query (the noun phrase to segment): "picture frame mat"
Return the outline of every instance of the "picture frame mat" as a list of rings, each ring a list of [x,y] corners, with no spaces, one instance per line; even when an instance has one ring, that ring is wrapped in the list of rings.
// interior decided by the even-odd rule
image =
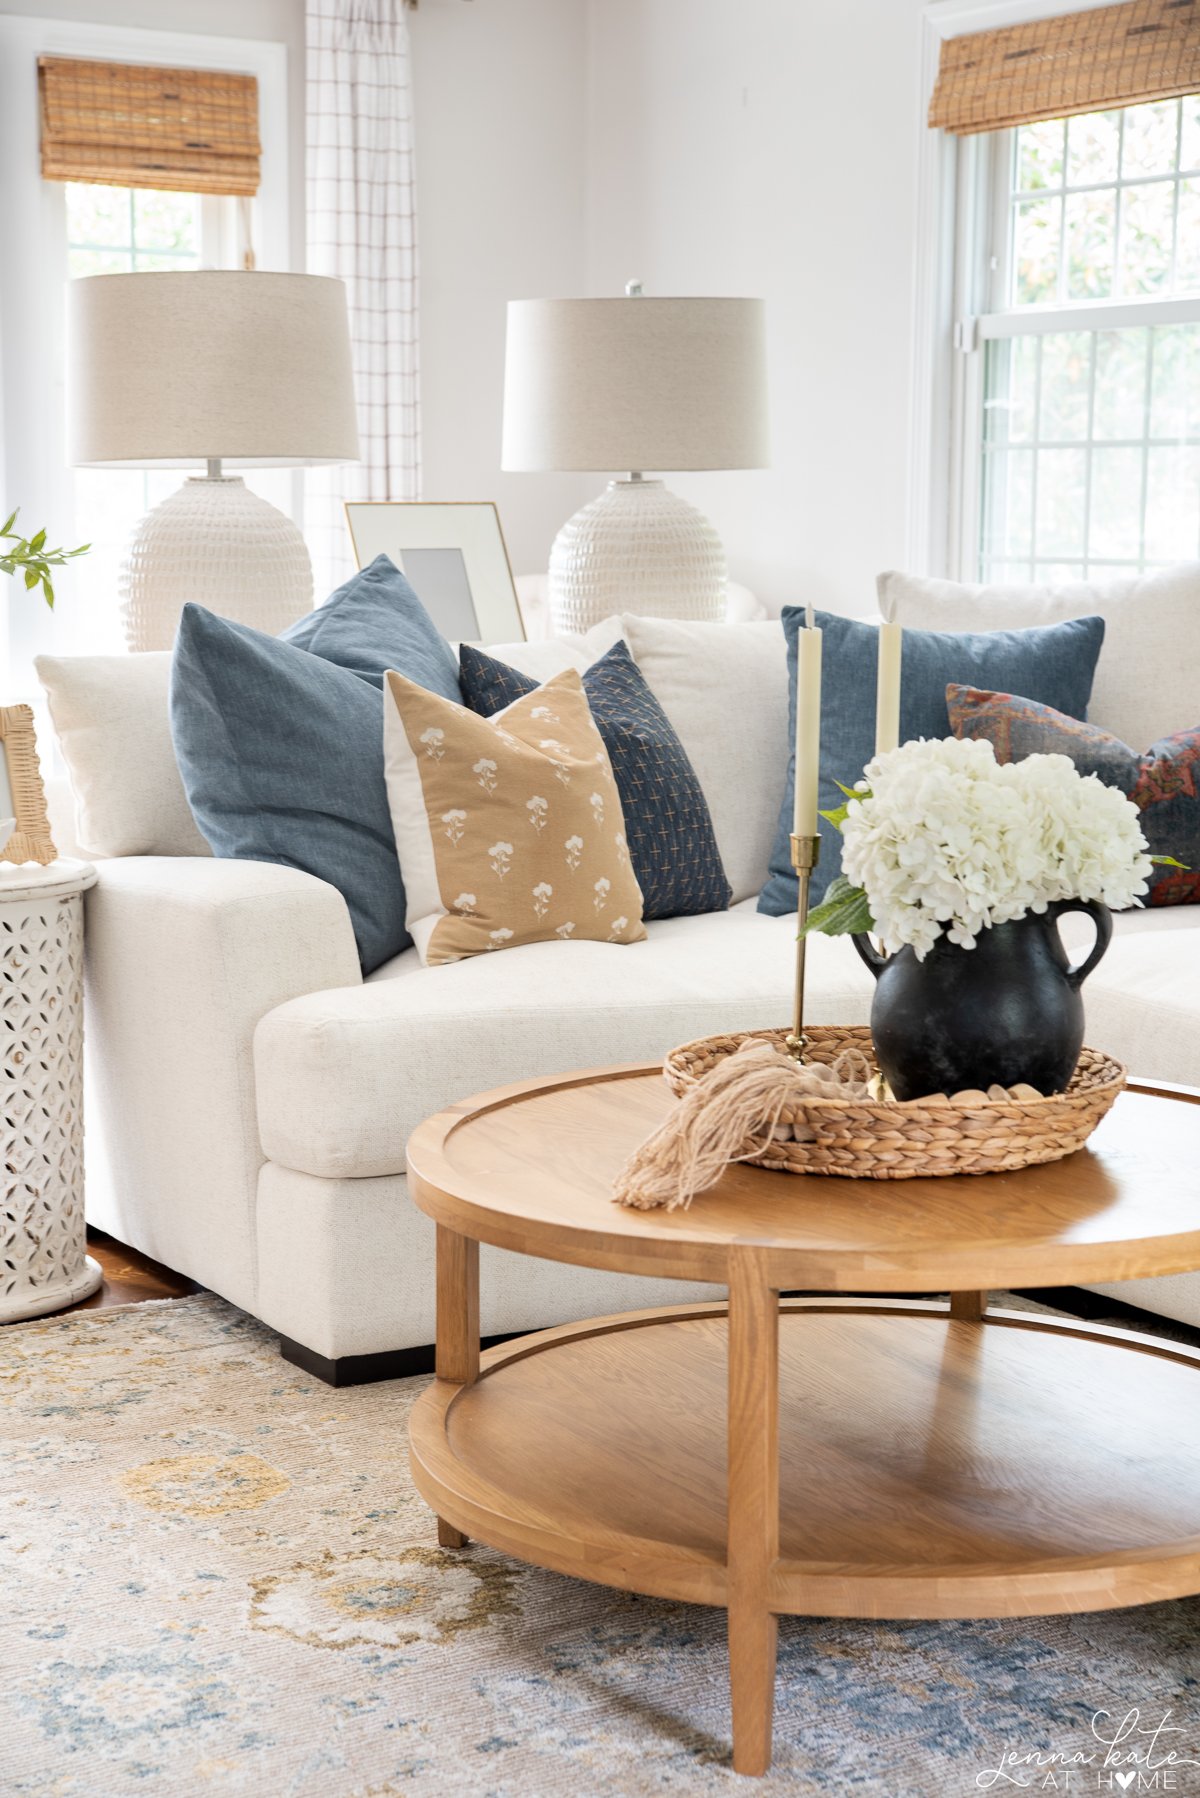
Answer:
[[[526,639],[525,628],[497,506],[494,501],[346,501],[345,511],[355,557],[361,569],[383,553],[405,572],[405,553],[458,551],[461,555],[478,634],[465,636],[448,630],[446,634],[482,644]],[[438,624],[436,599],[422,595],[418,580],[411,582]]]

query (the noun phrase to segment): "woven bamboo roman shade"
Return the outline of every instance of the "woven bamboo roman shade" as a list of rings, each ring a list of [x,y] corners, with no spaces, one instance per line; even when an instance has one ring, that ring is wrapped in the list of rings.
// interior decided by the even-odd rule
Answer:
[[[942,43],[938,76],[930,107],[929,124],[960,135],[996,130],[1030,122],[1179,96],[1200,90],[1200,0],[1127,0],[1119,4],[1034,22],[947,39]]]
[[[253,75],[44,57],[39,58],[42,175],[47,179],[227,195],[253,195],[259,187],[258,85]]]

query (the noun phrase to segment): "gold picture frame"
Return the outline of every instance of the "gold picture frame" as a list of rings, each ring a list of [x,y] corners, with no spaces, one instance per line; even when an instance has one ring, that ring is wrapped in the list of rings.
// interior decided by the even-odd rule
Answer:
[[[33,710],[29,705],[0,706],[0,743],[3,747],[3,763],[0,769],[0,818],[15,818],[15,827],[0,852],[0,860],[18,864],[31,861],[45,866],[57,860],[57,849],[52,839],[37,749]]]

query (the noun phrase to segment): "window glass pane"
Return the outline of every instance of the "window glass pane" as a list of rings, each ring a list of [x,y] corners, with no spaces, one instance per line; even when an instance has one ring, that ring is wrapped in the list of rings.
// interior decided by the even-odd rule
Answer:
[[[199,197],[195,195],[147,190],[133,194],[135,239],[138,249],[183,251],[198,259],[200,246]]]
[[[1148,342],[1148,331],[1139,328],[1096,333],[1096,381],[1092,435],[1098,440],[1127,440],[1142,437],[1145,419]]]
[[[1172,172],[1176,166],[1179,113],[1179,102],[1172,100],[1124,108],[1124,128],[1121,173],[1126,180]]]
[[[1141,553],[1140,531],[1143,452],[1140,448],[1098,448],[1092,451],[1091,499],[1089,529],[1089,556],[1139,561]]]
[[[1037,460],[1035,507],[1036,535],[1037,556],[1072,557],[1083,556],[1087,457],[1083,449],[1057,449],[1040,450]]]
[[[1200,437],[1200,323],[1157,328],[1154,333],[1149,436],[1157,441]]]
[[[68,242],[72,244],[127,248],[131,241],[130,193],[128,189],[78,183],[66,183],[65,188]]]
[[[1039,438],[1041,442],[1087,438],[1088,433],[1093,333],[1078,332],[1048,334],[1042,338],[1042,354]]]
[[[1029,191],[1061,185],[1064,162],[1065,128],[1063,121],[1047,121],[1019,127],[1017,132],[1016,177],[1018,190]]]
[[[1117,180],[1119,162],[1120,114],[1116,111],[1082,115],[1068,120],[1067,185],[1093,185]]]
[[[1145,551],[1147,558],[1167,561],[1191,559],[1200,554],[1200,447],[1178,448],[1151,448],[1148,453],[1148,471],[1145,534]]]
[[[1174,284],[1177,292],[1200,291],[1200,178],[1182,182],[1179,193],[1176,276]]]
[[[1062,208],[1061,198],[1025,201],[1018,205],[1014,222],[1014,243],[1015,297],[1018,305],[1051,301],[1057,297]]]
[[[1068,299],[1108,298],[1112,292],[1114,269],[1113,262],[1116,214],[1116,190],[1070,194],[1066,200],[1066,294]]]
[[[1081,562],[1066,562],[1044,561],[1039,559],[1036,565],[1035,577],[1038,582],[1056,584],[1077,581],[1085,577],[1085,564]]]
[[[93,250],[72,246],[68,251],[68,273],[71,278],[100,274],[127,273],[132,271],[132,258],[130,253],[113,250]]]
[[[997,341],[989,344],[985,367],[986,385],[984,405],[985,438],[989,443],[1026,442],[1033,437],[1036,396],[1038,338],[1029,336]]]
[[[1200,171],[1200,95],[1185,97],[1181,103],[1182,115],[1180,166],[1185,171]]]
[[[1121,195],[1120,240],[1120,286],[1123,293],[1130,296],[1161,291],[1166,285],[1171,269],[1173,241],[1174,182],[1156,182],[1124,188]]]
[[[990,558],[1007,560],[1030,556],[1032,545],[1033,452],[1028,450],[990,452],[985,462],[984,553]]]

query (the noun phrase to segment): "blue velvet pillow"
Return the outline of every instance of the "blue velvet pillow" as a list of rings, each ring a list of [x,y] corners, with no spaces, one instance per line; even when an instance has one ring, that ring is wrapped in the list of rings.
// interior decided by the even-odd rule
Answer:
[[[171,671],[171,728],[182,779],[198,827],[218,857],[271,862],[301,869],[336,886],[348,904],[364,973],[370,971],[412,943],[405,926],[406,905],[383,777],[383,694],[370,669],[396,667],[449,700],[462,700],[452,654],[440,659],[427,639],[433,626],[415,598],[380,618],[377,592],[369,591],[361,622],[361,652],[353,649],[354,595],[341,589],[335,635],[339,654],[357,660],[357,672],[284,639],[271,637],[190,604],[183,608]]]
[[[380,556],[336,590],[328,600],[279,634],[280,639],[349,671],[382,690],[385,672],[393,668],[418,684],[445,697],[460,699],[454,655],[406,578],[385,554]]]
[[[1103,618],[1091,617],[1035,628],[955,634],[905,629],[903,637],[900,739],[942,738],[951,734],[945,689],[953,683],[1020,693],[1071,716],[1084,719],[1105,630]],[[854,785],[873,754],[879,630],[873,625],[818,611],[815,621],[822,630],[822,704],[819,804],[821,810],[835,809],[843,799],[838,784]],[[788,776],[768,878],[757,907],[772,916],[795,910],[798,884],[791,865],[790,836],[793,812],[797,637],[806,617],[802,608],[785,608],[783,618],[790,675]],[[841,869],[841,835],[822,819],[820,860],[810,888],[810,902],[816,905]]]
[[[581,676],[589,705],[610,757],[623,809],[631,863],[642,892],[646,920],[724,910],[732,895],[718,851],[707,802],[681,742],[623,642],[619,642]],[[488,718],[537,688],[537,682],[469,645],[460,647],[460,674],[464,700],[476,713]]]

